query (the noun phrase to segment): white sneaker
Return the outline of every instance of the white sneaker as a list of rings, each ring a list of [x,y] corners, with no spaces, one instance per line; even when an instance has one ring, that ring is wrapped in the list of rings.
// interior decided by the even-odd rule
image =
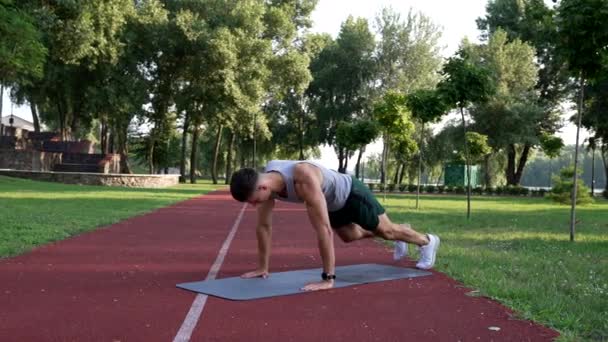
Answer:
[[[420,253],[420,258],[416,266],[417,268],[422,269],[428,269],[432,268],[435,262],[436,256],[437,251],[440,244],[440,240],[438,236],[430,234],[427,234],[430,242],[426,245],[419,247]]]
[[[395,241],[394,246],[394,252],[393,256],[394,260],[399,260],[408,255],[408,244],[402,241]]]

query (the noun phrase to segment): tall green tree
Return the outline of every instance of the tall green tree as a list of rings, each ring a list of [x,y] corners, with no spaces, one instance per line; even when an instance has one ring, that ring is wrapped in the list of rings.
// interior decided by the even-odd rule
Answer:
[[[4,92],[5,85],[17,84],[26,84],[30,83],[32,79],[39,79],[43,74],[43,67],[47,51],[41,40],[42,36],[37,27],[34,19],[24,11],[18,8],[15,4],[13,0],[0,0],[0,113],[2,112]]]
[[[559,40],[555,18],[555,10],[543,0],[489,0],[486,6],[486,15],[477,19],[477,25],[482,34],[482,39],[487,40],[499,30],[506,32],[509,41],[519,40],[534,47],[538,72],[537,82],[535,87],[539,95],[539,105],[545,109],[547,115],[551,116],[554,108],[559,106],[561,101],[567,95],[570,84],[568,75],[564,66],[565,60],[557,52]]]
[[[474,129],[489,136],[491,145],[495,152],[504,152],[507,156],[506,176],[507,184],[512,185],[518,185],[525,168],[531,149],[539,145],[540,136],[545,132],[551,132],[555,130],[559,117],[556,112],[547,113],[547,109],[540,106],[540,100],[534,87],[537,83],[537,67],[535,63],[534,49],[527,44],[517,39],[509,41],[505,30],[499,29],[492,34],[486,44],[470,47],[472,54],[479,64],[491,71],[496,87],[496,93],[489,98],[487,102],[478,104],[472,108],[471,113],[475,123]]]
[[[570,240],[574,242],[575,236],[578,170],[578,150],[580,129],[582,121],[585,81],[593,82],[601,73],[608,60],[608,27],[606,23],[608,16],[608,2],[601,0],[561,0],[558,9],[557,19],[558,31],[560,38],[559,52],[567,60],[569,70],[573,76],[578,77],[579,85],[579,94],[577,118],[577,128],[573,180],[573,186],[571,194]]]
[[[608,67],[599,76],[594,79],[594,82],[587,84],[584,91],[586,95],[582,125],[589,130],[593,135],[589,140],[589,147],[594,151],[593,154],[595,157],[595,149],[599,150],[604,166],[604,175],[608,178],[608,165],[605,160],[608,160]],[[605,190],[608,195],[608,185]]]
[[[430,88],[437,84],[441,64],[440,49],[438,41],[441,36],[441,29],[426,16],[421,13],[416,13],[411,9],[405,18],[391,8],[383,8],[376,18],[375,26],[379,40],[376,55],[378,73],[375,92],[369,96],[373,98],[381,97],[387,91],[395,91],[407,94],[415,89]],[[385,141],[382,156],[388,157],[389,142]],[[384,167],[388,163],[382,162],[381,177],[383,183],[386,176],[386,171]],[[387,136],[382,139],[387,140]]]
[[[370,107],[368,89],[374,78],[375,73],[373,55],[375,47],[374,38],[365,19],[349,17],[342,25],[340,32],[336,40],[328,44],[311,63],[311,70],[313,79],[307,92],[316,114],[322,141],[333,146],[338,156],[339,164],[339,169],[345,172],[345,165],[348,157],[346,147],[338,144],[335,138],[338,123],[369,115],[368,111]]]
[[[471,207],[470,202],[471,185],[470,156],[467,144],[467,126],[465,116],[465,109],[469,107],[471,103],[478,103],[485,102],[495,91],[494,81],[489,70],[475,63],[468,51],[462,48],[454,56],[449,58],[447,62],[443,67],[442,72],[444,79],[439,83],[438,88],[449,107],[458,108],[461,114],[467,175],[467,218],[470,218]]]
[[[398,146],[398,152],[404,157],[410,154],[408,151],[417,150],[417,146],[414,138],[415,126],[411,119],[411,114],[406,104],[406,99],[404,95],[398,92],[388,91],[384,95],[374,106],[374,119],[379,125],[386,144]],[[386,154],[382,158],[382,169],[387,170],[388,154],[390,151],[388,147],[382,152]],[[386,177],[381,179],[386,189]]]
[[[421,124],[419,150],[418,167],[418,176],[416,202],[416,209],[419,209],[419,199],[422,168],[423,151],[424,131],[425,125],[428,123],[436,122],[439,118],[448,112],[448,108],[444,100],[441,96],[441,93],[436,90],[429,90],[424,89],[415,91],[407,96],[407,105],[411,111],[414,118],[418,119]]]

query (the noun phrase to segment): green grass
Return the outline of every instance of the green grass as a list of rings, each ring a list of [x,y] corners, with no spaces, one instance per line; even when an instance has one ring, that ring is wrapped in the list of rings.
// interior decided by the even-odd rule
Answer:
[[[436,268],[478,291],[473,293],[493,298],[514,309],[520,318],[535,320],[560,331],[562,341],[608,341],[608,202],[602,199],[591,205],[578,207],[576,241],[569,242],[569,229],[570,207],[556,204],[547,199],[520,198],[474,197],[472,204],[472,218],[466,221],[466,198],[462,196],[422,196],[420,211],[415,211],[415,200],[414,196],[388,195],[385,204],[379,194],[379,199],[386,207],[389,215],[395,222],[410,222],[418,231],[439,233],[442,241]]]
[[[38,182],[0,176],[0,257],[10,256],[22,253],[42,244],[59,240],[134,216],[206,193],[223,185],[212,185],[209,181],[203,181],[199,184],[181,184],[177,186],[163,189],[146,189],[111,187],[67,185],[58,183]]]

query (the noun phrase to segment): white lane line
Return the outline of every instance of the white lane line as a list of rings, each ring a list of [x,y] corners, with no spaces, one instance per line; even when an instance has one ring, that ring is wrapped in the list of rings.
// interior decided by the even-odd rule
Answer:
[[[208,295],[198,294],[193,302],[190,309],[173,341],[176,342],[186,342],[190,340],[193,331],[201,315],[208,297]],[[224,242],[215,261],[210,270],[205,280],[211,280],[215,278],[224,260],[225,256],[234,237],[244,213],[247,204],[244,204],[228,236]]]

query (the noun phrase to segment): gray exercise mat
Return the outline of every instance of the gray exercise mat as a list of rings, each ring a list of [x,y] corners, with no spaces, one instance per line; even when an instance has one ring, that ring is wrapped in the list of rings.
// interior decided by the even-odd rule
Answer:
[[[233,300],[246,300],[293,294],[302,293],[301,288],[308,283],[320,280],[321,268],[272,273],[267,279],[260,278],[244,279],[236,277],[178,284],[177,287],[195,292]],[[432,273],[415,269],[376,264],[358,264],[360,265],[341,266],[336,268],[337,277],[334,286],[336,288],[368,283],[430,275]]]

